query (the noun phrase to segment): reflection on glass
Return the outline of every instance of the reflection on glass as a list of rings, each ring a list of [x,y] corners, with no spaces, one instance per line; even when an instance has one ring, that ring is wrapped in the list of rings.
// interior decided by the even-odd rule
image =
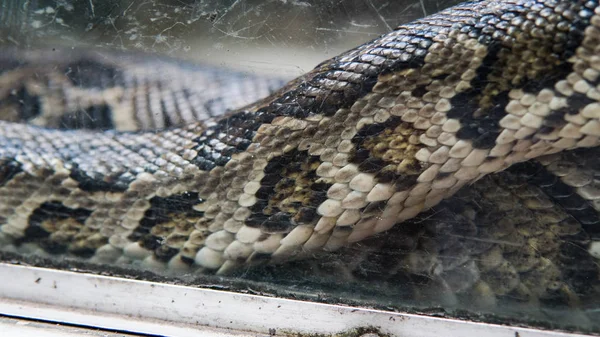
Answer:
[[[598,332],[600,258],[597,169],[600,159],[595,148],[561,152],[514,165],[502,172],[475,178],[454,195],[385,232],[366,238],[357,227],[385,226],[387,198],[367,198],[367,193],[314,178],[333,168],[322,164],[323,153],[310,148],[265,156],[261,176],[193,177],[178,172],[178,178],[161,187],[152,185],[155,179],[136,171],[124,172],[99,171],[100,178],[88,174],[112,158],[102,158],[118,147],[124,154],[121,163],[154,161],[143,168],[156,176],[180,159],[170,156],[160,148],[179,145],[178,155],[194,157],[197,153],[213,156],[227,146],[244,147],[242,131],[256,131],[264,117],[243,113],[223,124],[218,116],[261,99],[323,60],[378,36],[396,25],[452,5],[450,1],[405,3],[346,1],[336,4],[318,5],[300,1],[282,2],[247,1],[201,2],[186,5],[173,1],[127,2],[5,1],[0,8],[0,111],[1,119],[76,131],[38,131],[50,145],[43,151],[72,159],[74,166],[53,168],[60,174],[19,177],[29,168],[5,162],[0,163],[1,223],[23,224],[2,227],[0,253],[1,259],[64,269],[74,268],[159,281],[174,280],[197,286],[219,283],[233,290],[251,289],[283,296],[486,321]],[[360,165],[371,160],[372,166],[404,159],[411,149],[381,130],[363,130],[346,145],[358,144],[372,152]],[[317,211],[334,222],[319,221],[312,203],[328,199],[362,205],[343,213],[333,205]],[[40,151],[38,144],[7,142],[9,128],[4,128],[0,144],[11,151]],[[207,198],[226,179],[241,187],[216,203]],[[285,119],[273,122],[290,127],[282,139],[292,143],[300,125]],[[409,139],[415,133],[399,121],[389,129]],[[205,129],[218,125],[219,141],[204,143]],[[379,196],[387,193],[385,167],[378,167]],[[423,97],[429,89],[418,87],[410,89],[413,97]],[[232,209],[230,218],[222,218],[234,199],[244,207]],[[200,169],[213,169],[211,161],[194,161]],[[269,104],[269,100],[246,107],[250,112]],[[479,132],[486,122],[480,120],[467,132]],[[118,119],[133,109],[147,114]],[[180,62],[172,58],[200,61],[211,66]],[[464,109],[473,108],[473,99],[459,102]],[[282,240],[303,242],[300,250],[297,245],[281,245]],[[392,186],[416,183],[394,178]],[[221,252],[226,249],[231,259],[224,261]],[[260,265],[273,257],[278,264]],[[192,148],[183,139],[200,144]],[[322,230],[328,236],[311,235]],[[141,185],[132,191],[129,183]],[[340,225],[344,216],[350,225]],[[370,183],[358,178],[357,185]],[[294,83],[311,80],[310,75]],[[17,191],[16,184],[29,187]]]

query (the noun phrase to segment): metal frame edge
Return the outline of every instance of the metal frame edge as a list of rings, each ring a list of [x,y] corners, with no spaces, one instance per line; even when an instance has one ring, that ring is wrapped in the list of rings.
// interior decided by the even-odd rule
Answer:
[[[586,335],[440,318],[346,306],[317,303],[168,284],[41,268],[0,263],[0,274],[4,280],[0,290],[0,315],[18,317],[154,335],[193,336],[201,332],[205,335],[241,335],[248,336],[291,333],[310,334],[337,334],[357,328],[374,327],[383,333],[396,336],[433,337],[441,336],[538,337],[582,337]]]

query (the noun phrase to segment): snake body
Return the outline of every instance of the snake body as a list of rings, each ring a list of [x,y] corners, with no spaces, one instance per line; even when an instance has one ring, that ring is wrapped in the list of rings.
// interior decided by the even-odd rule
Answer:
[[[391,32],[325,62],[262,99],[226,113],[248,101],[202,110],[201,94],[213,77],[172,62],[142,61],[85,53],[73,59],[7,51],[0,59],[0,153],[0,249],[51,256],[68,256],[104,264],[140,265],[150,269],[224,274],[249,265],[312,257],[320,252],[345,251],[353,262],[347,246],[365,239],[376,247],[360,252],[367,257],[386,246],[385,252],[411,251],[390,268],[404,268],[421,275],[445,275],[446,285],[457,291],[494,292],[524,298],[560,298],[569,304],[598,285],[600,185],[597,166],[600,131],[600,9],[597,1],[521,0],[481,1],[462,4],[397,28]],[[216,86],[232,94],[219,101],[227,102],[247,92]],[[457,237],[480,237],[469,244],[458,244]],[[273,90],[278,82],[271,81],[264,92],[250,94],[255,97]],[[414,235],[435,231],[435,238]],[[452,272],[460,265],[462,277]]]

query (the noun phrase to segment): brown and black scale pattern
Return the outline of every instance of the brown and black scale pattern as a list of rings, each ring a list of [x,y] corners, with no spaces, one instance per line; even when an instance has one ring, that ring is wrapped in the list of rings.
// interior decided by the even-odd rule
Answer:
[[[382,292],[393,292],[398,287],[408,287],[412,293],[404,298],[453,305],[459,300],[479,308],[488,308],[495,305],[522,303],[541,308],[593,307],[599,297],[597,292],[599,267],[596,259],[588,254],[587,248],[593,235],[573,213],[573,208],[559,203],[556,198],[577,203],[581,198],[569,187],[559,181],[540,164],[535,162],[519,164],[493,178],[485,177],[471,188],[462,190],[452,198],[398,227],[357,244],[318,259],[308,264],[310,272],[323,270],[319,277],[326,280],[333,276],[338,282],[368,283],[373,287],[381,287]],[[587,222],[599,222],[596,215]],[[340,273],[345,275],[340,282]]]
[[[130,130],[149,130],[173,127],[217,116],[250,103],[257,97],[268,94],[286,83],[279,79],[262,77],[251,74],[201,65],[197,65],[175,60],[168,60],[142,54],[130,55],[113,52],[52,49],[39,51],[22,51],[5,48],[0,56],[0,72],[3,76],[0,109],[0,116],[5,120],[27,122],[36,125],[63,129]]]
[[[600,186],[594,158],[600,137],[600,10],[596,1],[507,0],[469,2],[409,24],[323,63],[266,98],[231,112],[223,106],[197,112],[200,106],[229,99],[220,97],[200,102],[190,94],[201,89],[202,70],[180,78],[188,66],[159,60],[146,60],[138,67],[125,56],[82,54],[64,62],[61,57],[30,55],[17,62],[13,51],[0,58],[0,132],[0,242],[3,250],[54,256],[59,254],[85,259],[94,263],[128,265],[165,273],[200,272],[224,274],[259,263],[280,262],[322,255],[340,262],[348,278],[376,278],[384,282],[416,280],[420,296],[442,292],[489,306],[506,300],[532,304],[555,303],[571,306],[589,305],[597,296],[598,282]]]

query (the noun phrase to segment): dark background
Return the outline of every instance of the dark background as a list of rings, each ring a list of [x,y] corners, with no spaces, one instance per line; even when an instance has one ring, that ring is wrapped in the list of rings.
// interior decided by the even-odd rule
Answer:
[[[59,47],[89,47],[123,49],[171,55],[179,58],[212,63],[258,72],[274,73],[286,77],[295,77],[309,70],[321,61],[376,37],[398,25],[438,11],[459,2],[455,0],[348,0],[326,1],[278,0],[225,0],[215,1],[155,0],[0,0],[0,45],[16,45],[22,48]]]

